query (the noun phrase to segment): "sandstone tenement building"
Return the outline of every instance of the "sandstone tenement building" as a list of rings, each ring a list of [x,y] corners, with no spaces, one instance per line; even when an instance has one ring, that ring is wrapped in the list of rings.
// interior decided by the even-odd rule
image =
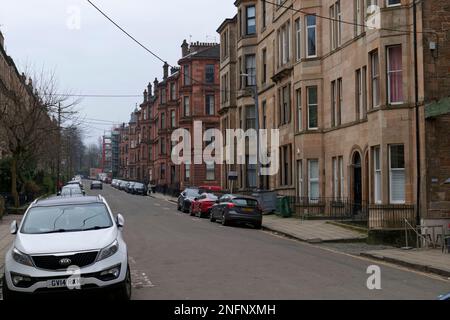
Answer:
[[[414,221],[418,211],[426,223],[434,224],[433,219],[450,219],[450,170],[449,135],[450,57],[448,13],[450,1],[430,0],[418,2],[414,8],[413,0],[307,0],[237,0],[234,4],[237,10],[236,16],[223,22],[217,31],[221,37],[221,55],[220,74],[222,95],[220,109],[221,129],[255,127],[255,121],[260,128],[276,128],[280,130],[280,173],[271,177],[258,177],[255,166],[223,165],[221,179],[223,188],[229,187],[228,173],[236,170],[238,174],[238,189],[243,192],[260,188],[274,190],[281,194],[295,197],[298,211],[309,205],[316,206],[324,201],[346,200],[353,204],[357,216],[364,209],[391,212],[400,208],[407,211],[416,205],[420,193],[420,210],[405,216]],[[255,88],[259,108],[255,111]],[[377,28],[367,27],[367,23]]]

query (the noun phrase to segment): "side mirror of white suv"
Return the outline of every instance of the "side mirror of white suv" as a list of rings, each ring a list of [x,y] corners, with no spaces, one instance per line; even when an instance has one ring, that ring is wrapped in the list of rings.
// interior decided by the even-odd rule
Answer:
[[[18,226],[17,221],[14,220],[11,224],[10,227],[10,233],[13,235],[17,234],[18,230]]]
[[[125,227],[124,226],[125,221],[123,216],[120,214],[118,214],[116,218],[116,222],[118,227],[121,228]]]

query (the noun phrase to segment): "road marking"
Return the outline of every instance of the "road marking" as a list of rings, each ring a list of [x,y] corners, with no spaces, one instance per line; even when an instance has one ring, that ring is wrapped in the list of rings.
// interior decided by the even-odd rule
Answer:
[[[149,278],[147,274],[139,269],[130,267],[130,271],[132,280],[132,285],[134,289],[150,288],[155,287],[155,286]],[[134,258],[130,256],[129,258],[129,262],[134,266],[137,264],[136,260]]]
[[[131,270],[132,286],[136,289],[151,288],[155,287],[155,286],[148,277],[145,272],[142,272],[138,270]]]

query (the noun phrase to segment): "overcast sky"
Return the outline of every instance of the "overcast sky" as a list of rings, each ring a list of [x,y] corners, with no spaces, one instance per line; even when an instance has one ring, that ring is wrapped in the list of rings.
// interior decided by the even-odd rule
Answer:
[[[119,31],[85,0],[1,0],[0,19],[0,27],[5,38],[5,46],[9,55],[14,59],[20,71],[26,66],[31,66],[36,69],[43,67],[56,72],[63,92],[92,95],[140,95],[132,98],[83,98],[80,107],[82,112],[87,118],[106,120],[119,123],[128,121],[130,113],[137,103],[142,103],[141,95],[148,82],[162,77],[162,63],[145,51]],[[235,14],[234,0],[91,0],[100,8],[137,39],[172,65],[176,65],[181,53],[181,44],[183,39],[206,42],[220,41],[216,30],[223,20]],[[96,122],[91,122],[86,141],[95,142],[109,126]],[[81,19],[76,19],[79,11]]]

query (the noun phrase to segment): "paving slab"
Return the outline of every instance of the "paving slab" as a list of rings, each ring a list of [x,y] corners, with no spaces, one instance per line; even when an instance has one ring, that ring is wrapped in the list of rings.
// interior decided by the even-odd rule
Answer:
[[[282,218],[275,215],[267,215],[263,217],[263,227],[268,230],[280,233],[297,239],[303,241],[313,243],[328,242],[351,241],[361,241],[367,238],[367,234],[345,228],[327,223],[325,220],[303,220],[296,218]]]

